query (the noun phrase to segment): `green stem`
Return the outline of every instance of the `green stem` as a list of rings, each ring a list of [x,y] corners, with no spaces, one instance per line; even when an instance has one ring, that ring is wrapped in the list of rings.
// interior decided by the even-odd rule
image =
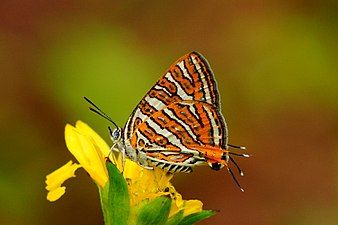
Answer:
[[[105,206],[107,201],[107,197],[105,196],[104,195],[104,190],[100,187],[98,187],[99,191],[100,198],[100,202],[103,215],[104,223],[105,225],[109,225],[110,223],[109,224],[109,219],[107,214],[108,214]]]

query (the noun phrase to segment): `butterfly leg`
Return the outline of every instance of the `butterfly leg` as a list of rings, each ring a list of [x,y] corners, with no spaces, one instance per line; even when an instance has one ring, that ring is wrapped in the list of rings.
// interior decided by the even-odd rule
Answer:
[[[122,157],[122,174],[123,174],[125,166],[126,156],[126,151],[124,147],[123,147],[121,151]]]
[[[116,148],[116,144],[113,144],[112,147],[111,147],[109,152],[107,156],[106,155],[106,159],[107,159],[112,162],[115,161],[113,157],[110,157],[113,155],[113,151],[118,152],[120,152],[118,148]]]
[[[138,164],[139,165],[143,168],[150,170],[151,170],[155,169],[151,166],[148,166],[148,164],[146,161],[144,164],[144,160],[139,158],[139,161],[136,161]],[[122,156],[122,173],[124,172],[126,157],[126,152],[124,148],[123,149],[121,152]]]
[[[110,153],[108,154],[111,154],[113,152],[118,152],[119,154],[120,150],[117,148],[116,147],[116,143],[115,145],[114,143],[110,149]]]

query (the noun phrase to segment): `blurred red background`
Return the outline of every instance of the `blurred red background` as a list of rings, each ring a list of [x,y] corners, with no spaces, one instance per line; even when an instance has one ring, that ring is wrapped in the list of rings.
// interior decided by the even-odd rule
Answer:
[[[337,46],[338,34],[338,5],[336,1],[198,1],[72,1],[17,1],[0,2],[0,49],[1,103],[0,118],[2,151],[0,169],[0,224],[103,224],[96,187],[84,172],[79,172],[77,178],[67,182],[67,194],[55,203],[47,202],[44,186],[45,175],[72,159],[64,144],[63,133],[65,124],[81,119],[90,125],[109,141],[106,129],[106,122],[90,113],[82,97],[87,95],[104,109],[122,126],[136,105],[146,92],[176,59],[192,50],[199,51],[209,60],[217,79],[222,99],[222,111],[228,123],[230,134],[230,143],[247,146],[252,158],[237,160],[247,175],[239,179],[246,191],[241,193],[224,170],[215,173],[207,167],[197,168],[194,173],[177,175],[173,182],[185,199],[201,199],[205,209],[219,210],[218,214],[200,224],[308,224],[338,224],[337,212],[338,142],[338,88]]]

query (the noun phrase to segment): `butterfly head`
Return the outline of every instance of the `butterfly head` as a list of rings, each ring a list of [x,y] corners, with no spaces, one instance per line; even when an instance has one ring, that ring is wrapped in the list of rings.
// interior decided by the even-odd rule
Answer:
[[[113,142],[115,143],[119,142],[122,137],[122,129],[119,127],[115,128],[112,132],[112,130],[110,130],[110,135]]]

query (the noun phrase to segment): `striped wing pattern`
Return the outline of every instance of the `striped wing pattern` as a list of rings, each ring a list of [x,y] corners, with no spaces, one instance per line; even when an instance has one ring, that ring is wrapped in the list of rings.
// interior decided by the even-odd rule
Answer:
[[[192,52],[178,59],[150,90],[137,106],[128,120],[124,128],[124,142],[127,148],[130,147],[137,152],[141,151],[145,153],[147,158],[154,165],[172,172],[190,172],[193,165],[204,163],[205,159],[203,149],[226,149],[227,145],[227,128],[223,117],[220,112],[220,101],[216,81],[208,63],[204,57],[196,52]]]

